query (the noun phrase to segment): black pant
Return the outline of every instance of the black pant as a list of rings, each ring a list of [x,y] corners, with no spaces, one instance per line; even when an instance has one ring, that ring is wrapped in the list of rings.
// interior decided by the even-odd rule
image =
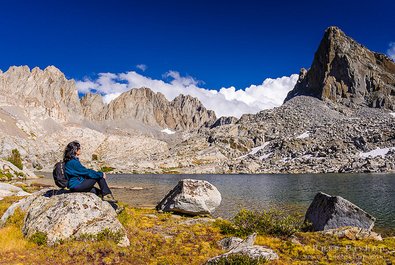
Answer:
[[[103,177],[99,179],[85,179],[82,183],[75,187],[71,189],[71,191],[80,192],[92,192],[96,194],[96,195],[100,195],[104,196],[112,193],[110,190],[106,181]],[[99,189],[95,187],[94,186],[97,182],[100,188],[101,189]]]

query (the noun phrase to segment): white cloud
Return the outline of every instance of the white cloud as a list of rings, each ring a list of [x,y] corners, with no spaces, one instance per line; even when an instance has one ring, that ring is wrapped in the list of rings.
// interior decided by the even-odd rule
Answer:
[[[107,94],[103,96],[103,102],[107,104],[109,103],[116,98],[122,94],[123,93],[109,93],[111,94]]]
[[[91,81],[87,80],[83,81],[76,81],[76,85],[79,92],[83,93],[87,93],[94,89],[96,89],[97,85],[97,84]]]
[[[143,64],[139,64],[135,66],[137,67],[135,68],[139,69],[144,72],[145,70],[146,72],[147,67],[148,69],[147,65]]]
[[[388,56],[394,60],[395,62],[395,42],[393,42],[389,44],[390,47],[387,51]]]
[[[204,83],[190,76],[181,76],[179,72],[174,71],[170,71],[163,75],[163,79],[171,79],[166,81],[151,78],[140,74],[134,71],[118,74],[108,73],[101,73],[96,80],[92,80],[86,79],[82,81],[77,81],[77,88],[81,93],[86,93],[92,90],[104,95],[104,101],[107,103],[114,99],[122,93],[134,88],[146,87],[150,88],[155,92],[161,92],[168,100],[172,100],[180,94],[190,95],[199,99],[203,104],[207,108],[215,111],[217,116],[232,116],[239,117],[243,114],[248,113],[256,113],[261,110],[276,107],[281,105],[287,94],[294,86],[298,78],[298,74],[294,74],[289,77],[283,77],[274,79],[268,78],[258,85],[252,85],[242,90],[236,90],[235,87],[222,88],[218,90],[208,89],[199,86]]]

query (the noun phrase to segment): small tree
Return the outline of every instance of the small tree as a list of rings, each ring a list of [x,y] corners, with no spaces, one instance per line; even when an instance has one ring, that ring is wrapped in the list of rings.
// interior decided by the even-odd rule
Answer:
[[[13,164],[18,168],[21,170],[23,170],[23,166],[21,156],[19,151],[17,150],[19,149],[13,149],[11,154],[7,159],[7,161],[11,162]]]

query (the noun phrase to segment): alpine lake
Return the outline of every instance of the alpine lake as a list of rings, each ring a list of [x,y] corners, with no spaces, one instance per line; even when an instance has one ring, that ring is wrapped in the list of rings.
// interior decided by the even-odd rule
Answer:
[[[118,200],[134,207],[152,208],[182,179],[200,179],[208,181],[218,188],[222,196],[221,204],[214,213],[214,217],[232,218],[241,208],[259,211],[273,209],[289,212],[304,214],[317,192],[321,191],[328,194],[341,196],[355,204],[377,218],[375,225],[377,230],[393,233],[395,229],[395,174],[269,174],[190,174],[110,174],[107,179],[110,187]],[[50,185],[54,185],[51,174],[46,172],[43,178],[28,181]]]

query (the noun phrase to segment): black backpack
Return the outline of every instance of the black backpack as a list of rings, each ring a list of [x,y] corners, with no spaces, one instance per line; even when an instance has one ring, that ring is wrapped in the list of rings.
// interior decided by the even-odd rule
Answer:
[[[68,183],[67,177],[65,176],[64,169],[65,163],[62,161],[55,163],[55,165],[53,171],[53,176],[55,184],[60,188],[66,188]]]

